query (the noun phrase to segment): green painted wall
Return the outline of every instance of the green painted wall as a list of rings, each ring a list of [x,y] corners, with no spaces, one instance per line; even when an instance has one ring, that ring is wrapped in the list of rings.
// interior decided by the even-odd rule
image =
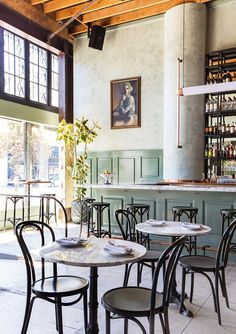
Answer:
[[[0,99],[0,117],[12,118],[12,119],[28,121],[29,122],[45,124],[53,126],[57,126],[58,122],[58,114],[35,108],[24,105],[3,100]]]

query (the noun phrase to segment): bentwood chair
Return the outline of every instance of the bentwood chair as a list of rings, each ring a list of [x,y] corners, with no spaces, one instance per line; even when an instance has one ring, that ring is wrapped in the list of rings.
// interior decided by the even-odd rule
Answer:
[[[45,273],[46,268],[45,267],[44,259],[40,259],[41,264],[39,272],[38,274],[34,267],[34,262],[28,246],[29,242],[28,233],[24,233],[29,229],[33,229],[34,234],[33,237],[37,236],[40,243],[38,246],[44,246],[46,238],[50,238],[51,241],[55,241],[55,236],[51,227],[46,223],[35,221],[27,221],[16,224],[16,235],[25,260],[27,279],[27,284],[26,305],[24,319],[21,334],[26,334],[28,329],[31,313],[34,302],[37,298],[45,300],[55,305],[56,327],[59,334],[63,334],[62,306],[69,306],[75,304],[83,297],[84,317],[84,322],[85,332],[86,334],[87,322],[87,297],[88,281],[85,279],[77,276],[67,275],[57,275],[57,266],[54,262],[52,265],[52,276],[46,276]],[[62,298],[71,296],[75,296],[74,301],[62,301]],[[33,247],[37,247],[35,243]],[[41,278],[36,278],[37,275]]]
[[[122,236],[124,240],[128,240],[130,241],[137,242],[141,241],[137,236],[135,228],[137,221],[135,216],[132,212],[128,210],[120,209],[115,212],[115,216]],[[137,287],[141,282],[141,278],[142,274],[143,266],[147,266],[151,269],[152,275],[154,274],[155,264],[158,260],[161,254],[160,251],[151,250],[147,250],[146,254],[142,258],[142,259],[130,264],[125,265],[125,272],[123,286],[127,286],[131,269],[134,264],[137,264]]]
[[[227,265],[230,246],[231,241],[236,228],[236,218],[229,226],[225,231],[219,244],[217,251],[216,258],[203,255],[182,256],[179,260],[179,262],[182,267],[182,292],[181,297],[180,310],[183,303],[185,294],[185,290],[186,274],[191,274],[190,301],[192,303],[194,284],[194,274],[199,273],[205,276],[208,280],[210,284],[212,291],[214,302],[214,309],[218,316],[218,322],[221,326],[221,319],[219,299],[219,283],[221,287],[222,294],[225,299],[227,308],[229,308],[229,304],[226,284],[225,275],[225,269]],[[210,277],[209,273],[214,273],[214,284]]]
[[[162,254],[160,257],[155,270],[152,283],[152,288],[136,287],[132,286],[128,287],[120,287],[107,291],[102,297],[102,304],[105,308],[106,320],[106,334],[111,334],[111,329],[110,320],[117,318],[124,318],[124,334],[128,334],[128,320],[134,321],[141,329],[143,334],[154,334],[155,330],[155,315],[158,314],[160,319],[163,333],[168,334],[170,333],[168,315],[168,310],[171,286],[175,273],[177,263],[187,237],[183,236],[170,245]],[[163,283],[163,288],[162,292],[157,292],[157,285],[159,278],[160,271],[164,264],[166,267]],[[146,330],[140,320],[136,319],[140,317],[147,317],[149,321],[149,331]]]

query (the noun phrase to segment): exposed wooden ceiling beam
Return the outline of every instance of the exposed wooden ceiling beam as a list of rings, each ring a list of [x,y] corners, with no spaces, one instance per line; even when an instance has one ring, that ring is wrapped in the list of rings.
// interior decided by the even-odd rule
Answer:
[[[130,12],[134,12],[137,10],[141,9],[145,10],[145,8],[151,7],[155,5],[160,6],[166,3],[166,0],[135,0],[131,2],[126,2],[119,5],[114,6],[114,7],[102,9],[97,11],[94,11],[90,13],[82,14],[80,18],[84,23],[89,22],[93,22],[93,21],[118,15],[121,15]]]
[[[40,10],[35,7],[34,7],[26,0],[1,0],[1,3],[12,9],[13,9],[24,16],[48,30],[53,31],[57,30],[60,26],[54,19],[49,16],[45,14]],[[66,29],[60,33],[60,36],[67,40],[71,42],[67,29]]]
[[[54,1],[50,1],[44,4],[44,12],[47,13],[53,12],[56,11],[69,7],[73,6],[78,5],[87,1],[89,0],[52,0]],[[72,14],[71,16],[73,16]]]
[[[31,0],[31,4],[34,5],[41,4],[46,2],[50,0]]]
[[[59,21],[66,19],[72,16],[76,13],[80,11],[83,7],[85,5],[79,5],[77,6],[76,6],[62,10],[56,12],[55,17],[56,20]],[[86,13],[97,10],[124,3],[124,0],[99,0],[98,3],[96,3],[87,10],[83,12]],[[126,0],[126,2],[130,1],[132,2],[135,0]],[[165,1],[167,0],[163,0]]]
[[[200,3],[204,3],[212,1],[213,0],[167,0],[166,2],[157,4],[152,6],[135,10],[131,12],[124,13],[124,14],[93,21],[93,24],[102,25],[100,26],[107,27],[112,26],[137,20],[144,18],[150,17],[156,15],[165,13],[168,10],[177,5],[185,3],[195,2]],[[81,25],[73,28],[69,30],[69,34],[74,35],[80,34],[85,32],[87,31],[86,27]],[[84,23],[84,21],[82,18],[82,22]]]

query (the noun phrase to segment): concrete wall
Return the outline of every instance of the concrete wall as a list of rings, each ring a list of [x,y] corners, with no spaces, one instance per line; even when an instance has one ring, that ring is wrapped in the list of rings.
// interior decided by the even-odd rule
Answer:
[[[236,47],[236,30],[235,26],[236,12],[236,0],[219,0],[211,3],[208,6],[207,24],[208,24],[207,44],[207,48],[206,52],[235,47]]]
[[[103,51],[88,48],[88,40],[87,36],[79,38],[75,41],[74,50],[75,61],[74,62],[74,109],[75,117],[85,116],[98,121],[102,128],[99,132],[99,135],[91,148],[95,150],[118,150],[143,148],[141,149],[162,148],[163,144],[163,75],[164,67],[163,63],[164,39],[164,16],[158,17],[119,27],[121,28],[107,30],[104,44]],[[122,78],[141,76],[141,128],[119,129],[111,130],[110,121],[110,80],[122,79]]]
[[[169,117],[164,110],[164,64],[168,62],[168,51],[177,46],[180,42],[173,39],[173,45],[165,43],[165,15],[164,15],[107,30],[103,52],[88,48],[88,41],[87,36],[80,37],[75,42],[74,53],[75,57],[74,78],[74,85],[75,117],[83,116],[98,120],[102,128],[92,148],[96,150],[156,149],[164,149],[164,154],[169,145],[164,145],[164,129]],[[236,47],[235,21],[236,13],[236,0],[218,0],[206,5],[186,4],[186,8],[201,6],[207,7],[206,43],[199,34],[195,36],[186,34],[185,56],[187,63],[188,74],[185,78],[184,86],[202,84],[204,73],[204,56],[205,52],[232,47]],[[110,130],[110,80],[132,77],[140,75],[142,79],[141,100],[141,107],[142,117],[141,128],[122,130]],[[187,116],[182,121],[183,130],[182,145],[188,145],[190,150],[197,152],[194,160],[191,156],[187,178],[194,173],[198,179],[203,168],[203,112],[203,96],[201,101],[195,97],[182,100],[182,108],[197,116],[192,124],[194,131],[198,131],[199,141],[195,140],[193,144],[189,145],[188,137],[192,135],[191,118]],[[196,73],[196,66],[190,66],[193,60],[202,66]],[[173,32],[177,29],[180,21],[172,26]],[[192,46],[192,55],[188,55],[188,45]],[[194,29],[198,30],[199,22],[193,22]],[[202,18],[201,34],[204,30],[204,22]],[[183,160],[182,155],[178,153],[179,161]],[[176,136],[170,130],[170,136]],[[186,166],[184,160],[181,166]],[[201,47],[199,52],[197,44]],[[169,177],[167,172],[164,177]],[[197,107],[199,112],[195,112]]]

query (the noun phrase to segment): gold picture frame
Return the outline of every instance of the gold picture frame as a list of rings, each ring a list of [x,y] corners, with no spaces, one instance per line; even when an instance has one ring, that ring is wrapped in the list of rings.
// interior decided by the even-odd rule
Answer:
[[[113,80],[110,82],[111,106],[111,129],[115,129],[134,128],[141,127],[141,77],[132,77],[123,79]]]

